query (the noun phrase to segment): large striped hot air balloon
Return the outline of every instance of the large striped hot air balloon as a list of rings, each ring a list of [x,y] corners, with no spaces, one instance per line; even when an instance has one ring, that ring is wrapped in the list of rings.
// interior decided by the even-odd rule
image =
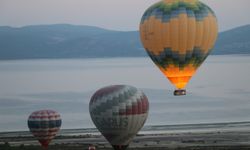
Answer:
[[[208,6],[197,0],[162,0],[146,10],[141,20],[140,27],[140,32],[141,40],[148,54],[153,61],[176,88],[175,95],[186,95],[185,87],[198,68],[205,60],[213,48],[217,37],[218,30],[216,17],[213,11]]]
[[[31,114],[28,119],[28,126],[31,132],[38,140],[41,144],[44,149],[47,149],[49,144],[54,137],[55,137],[57,133],[60,129],[62,121],[61,120],[60,115],[56,112],[52,110],[39,110],[41,111],[36,111]]]
[[[133,138],[143,126],[147,118],[148,114],[149,105],[148,100],[144,93],[134,87],[126,85],[115,85],[113,86],[109,86],[101,89],[96,92],[92,97],[89,105],[89,109],[91,117],[94,123],[103,136],[108,140],[115,150],[125,150]]]

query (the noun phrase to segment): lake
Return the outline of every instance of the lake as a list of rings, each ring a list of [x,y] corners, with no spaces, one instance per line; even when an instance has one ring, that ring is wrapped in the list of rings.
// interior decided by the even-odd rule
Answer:
[[[0,132],[11,131],[28,130],[27,125],[27,118],[33,111],[41,109],[52,109],[57,111],[61,114],[63,122],[62,129],[87,128],[93,128],[94,126],[90,118],[88,107],[89,100],[94,92],[98,89],[107,85],[120,84],[126,84],[135,86],[143,90],[148,97],[150,102],[150,112],[146,125],[163,125],[186,124],[229,122],[233,122],[250,121],[250,56],[228,55],[226,56],[209,56],[207,60],[201,67],[192,79],[187,87],[187,96],[177,97],[173,96],[174,87],[170,83],[155,66],[149,58],[112,58],[90,59],[66,59],[44,60],[22,60],[0,61]]]

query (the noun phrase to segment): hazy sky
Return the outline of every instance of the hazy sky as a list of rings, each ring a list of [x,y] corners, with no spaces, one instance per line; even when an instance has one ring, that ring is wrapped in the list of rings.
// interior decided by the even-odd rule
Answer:
[[[140,19],[145,9],[154,3],[160,0],[0,0],[0,26],[20,26],[42,24],[51,24],[64,23],[80,25],[90,25],[117,30],[137,30]],[[220,31],[225,30],[242,25],[250,24],[250,0],[201,0],[210,6],[216,13],[219,21]]]

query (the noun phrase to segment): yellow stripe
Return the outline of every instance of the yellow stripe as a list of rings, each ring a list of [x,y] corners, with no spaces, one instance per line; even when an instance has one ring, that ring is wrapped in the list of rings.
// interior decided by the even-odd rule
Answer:
[[[192,50],[194,49],[196,33],[196,22],[194,16],[193,18],[189,18],[188,21],[188,37],[187,37],[188,39],[187,50]]]
[[[200,49],[202,50],[203,54],[206,54],[208,50],[209,35],[210,33],[209,18],[207,17],[205,17],[202,22],[203,22],[203,28],[204,26],[203,31],[203,35]]]
[[[179,20],[178,18],[174,18],[170,20],[170,26],[171,30],[170,31],[170,40],[171,48],[173,52],[178,52],[179,48]]]
[[[164,46],[162,38],[162,29],[163,25],[160,19],[156,19],[155,17],[154,24],[154,31],[155,35],[154,33],[155,42],[154,47],[155,45],[155,49],[157,49],[159,55],[164,49]]]
[[[212,25],[213,19],[213,15],[209,13],[208,17],[209,23],[209,36],[207,46],[208,51],[212,49],[211,48],[212,43],[210,43],[214,40],[212,39],[213,37],[213,33],[214,35],[213,31],[214,33],[213,28],[213,23]]]
[[[159,55],[164,49],[164,43],[165,45],[162,34],[163,26],[163,25],[160,19],[158,19],[153,16],[152,16],[142,24],[140,26],[141,37],[143,44],[144,42],[144,47],[154,54],[155,55]]]
[[[212,35],[212,39],[210,47],[211,50],[213,48],[218,35],[218,27],[217,20],[214,16],[212,19],[213,20],[212,23],[212,30],[211,28],[212,31],[210,32],[214,33]]]
[[[187,43],[188,27],[188,18],[187,14],[180,14],[179,17],[179,54],[184,55],[186,55],[187,47]]]
[[[204,19],[204,29],[205,27],[204,34],[203,43],[201,48],[204,52],[205,54],[209,52],[213,47],[215,43],[215,41],[217,37],[218,32],[217,29],[217,25],[216,18],[211,14],[210,14],[205,18]]]
[[[197,47],[201,47],[203,34],[204,30],[203,29],[203,22],[201,21],[196,21],[196,35],[195,46]]]
[[[162,38],[163,36],[163,40],[162,43],[163,41],[163,46],[166,48],[170,48],[171,47],[170,42],[170,23],[169,22],[167,23],[163,23],[163,33],[161,34],[163,34]]]

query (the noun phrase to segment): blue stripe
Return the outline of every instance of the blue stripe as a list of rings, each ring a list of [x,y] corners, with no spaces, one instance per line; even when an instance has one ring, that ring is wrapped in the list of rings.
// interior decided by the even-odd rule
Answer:
[[[145,12],[142,18],[141,23],[148,19],[152,16],[154,16],[158,19],[161,19],[163,23],[168,22],[172,19],[179,17],[180,14],[187,14],[189,18],[191,18],[195,17],[197,21],[202,21],[210,14],[212,14],[215,18],[215,15],[211,8],[210,8],[201,2],[197,4],[197,9],[191,9],[187,7],[189,6],[182,4],[180,5],[176,8],[175,9],[171,8],[170,12],[165,10],[158,5],[154,5],[154,7],[152,7]]]
[[[171,12],[171,19],[178,18],[179,16],[179,11],[177,10],[175,10]]]
[[[153,10],[153,11],[150,15],[150,16],[154,16],[158,19],[161,19],[163,14],[163,10],[162,12],[161,10],[157,8],[158,9]]]
[[[162,22],[167,23],[165,22],[170,22],[171,19],[170,15],[163,15],[162,18]]]
[[[195,17],[195,15],[193,11],[191,10],[187,10],[187,14],[189,18]]]
[[[61,125],[62,121],[60,120],[53,120],[49,121],[28,121],[28,126],[29,128],[38,129],[52,128],[61,127]]]
[[[182,14],[187,14],[186,8],[182,7],[181,7],[178,9],[179,15]]]

